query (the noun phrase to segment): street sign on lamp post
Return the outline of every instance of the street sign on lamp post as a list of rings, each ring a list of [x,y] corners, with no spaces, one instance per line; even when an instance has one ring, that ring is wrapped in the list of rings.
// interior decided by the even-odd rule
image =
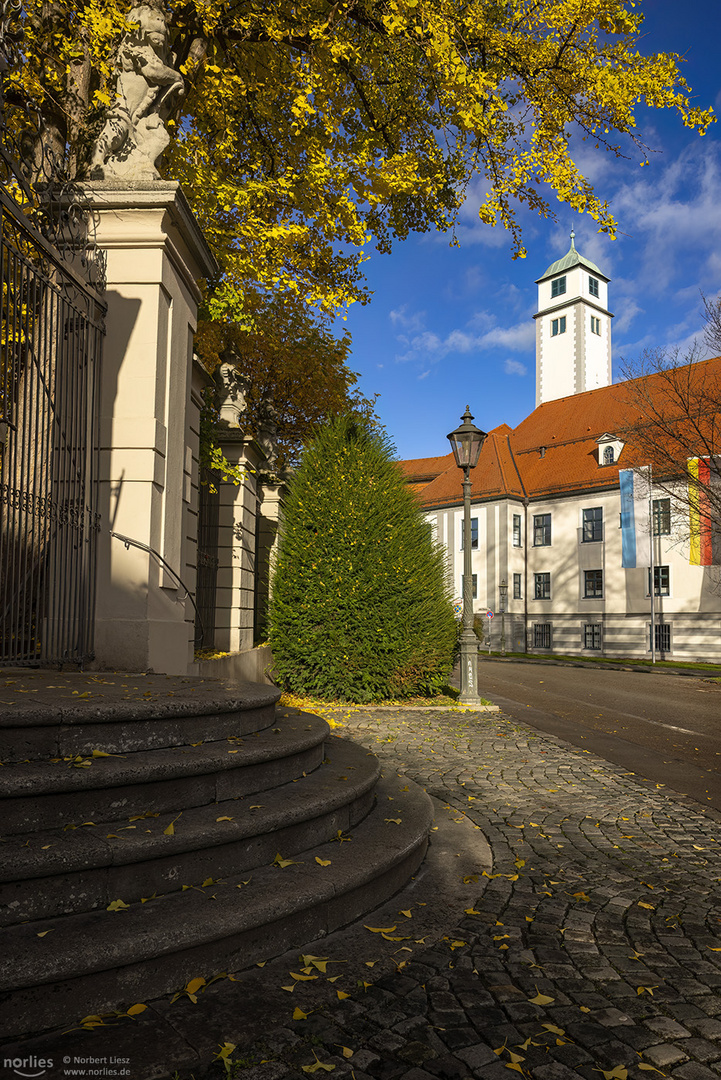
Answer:
[[[467,406],[461,425],[447,436],[451,444],[457,466],[463,470],[464,529],[463,626],[461,637],[461,685],[460,702],[466,704],[480,704],[477,683],[477,673],[478,641],[473,628],[472,569],[471,548],[471,489],[470,470],[476,467],[486,435],[472,423],[473,418]]]

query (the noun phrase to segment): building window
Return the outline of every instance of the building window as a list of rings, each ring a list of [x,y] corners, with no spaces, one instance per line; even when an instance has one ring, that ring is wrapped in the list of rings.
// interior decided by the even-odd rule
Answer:
[[[551,514],[541,514],[539,515],[534,515],[534,546],[549,546],[551,543]]]
[[[654,592],[656,596],[670,596],[670,574],[668,565],[660,565],[654,567]],[[648,594],[650,595],[651,574],[649,567],[648,586]]]
[[[551,595],[550,571],[543,573],[537,573],[534,575],[535,587],[535,599],[541,600],[550,599]]]
[[[478,518],[471,518],[471,549],[478,549]],[[461,545],[460,550],[464,550],[465,522],[463,519],[461,522]]]
[[[513,517],[513,546],[517,547],[521,547],[522,543],[521,538],[521,516],[514,514]]]
[[[513,573],[513,599],[522,599],[522,577],[521,573]]]
[[[533,628],[534,632],[534,648],[551,649],[551,623],[542,623],[540,624],[534,624]]]
[[[601,332],[601,327],[600,318],[591,315],[591,332],[599,336],[600,336]]]
[[[566,316],[555,319],[552,320],[552,336],[557,336],[566,332]]]
[[[599,297],[599,280],[589,275],[588,281],[589,293],[593,296],[597,298]]]
[[[615,452],[613,446],[605,446],[603,453],[603,464],[606,465],[614,464],[615,458]]]
[[[584,597],[589,598],[599,598],[603,596],[603,570],[584,570]]]
[[[671,652],[671,625],[667,623],[654,623],[655,639],[655,650],[658,652]],[[651,648],[651,639],[649,635],[649,648]]]
[[[551,294],[552,298],[566,293],[566,276],[564,276],[554,279],[551,284],[552,290]]]
[[[582,542],[597,542],[603,540],[603,510],[601,506],[582,510],[583,527],[582,530]]]
[[[477,600],[477,591],[478,575],[473,573],[472,578],[472,596],[473,600]],[[466,594],[465,593],[465,575],[461,575],[461,583],[462,595]]]
[[[584,624],[584,649],[591,650],[601,650],[601,624]]]
[[[669,535],[671,531],[670,510],[670,498],[653,499],[653,534],[657,536],[660,535]]]

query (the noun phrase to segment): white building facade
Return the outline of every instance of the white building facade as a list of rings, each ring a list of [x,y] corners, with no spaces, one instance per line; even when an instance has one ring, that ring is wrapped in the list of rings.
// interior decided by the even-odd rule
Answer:
[[[633,473],[644,490],[645,520],[636,521],[634,566],[623,553],[619,472],[632,464],[622,436],[628,405],[624,384],[611,384],[611,314],[608,308],[608,277],[577,253],[572,239],[571,250],[540,278],[537,320],[537,367],[538,407],[514,431],[504,424],[490,432],[472,478],[472,551],[474,610],[489,633],[491,649],[513,652],[644,658],[721,661],[721,567],[690,565],[688,525],[668,494],[647,484],[647,475]],[[401,462],[406,478],[417,493],[438,538],[445,546],[454,596],[462,597],[463,544],[461,476],[451,456]],[[506,593],[505,613],[501,619],[502,593]],[[721,368],[721,359],[703,362]]]
[[[618,489],[530,501],[507,499],[473,503],[473,535],[474,611],[485,619],[486,640],[494,651],[500,649],[502,633],[506,651],[640,658],[651,657],[650,552],[636,568],[621,567],[620,495]],[[654,536],[654,648],[662,659],[721,661],[721,593],[717,568],[689,565],[687,545],[665,530],[670,514],[667,497],[661,492],[654,502],[656,528],[662,532]],[[463,553],[462,544],[462,508],[446,508],[427,514],[448,552],[454,595],[462,596]],[[506,613],[501,620],[501,582],[506,582]]]

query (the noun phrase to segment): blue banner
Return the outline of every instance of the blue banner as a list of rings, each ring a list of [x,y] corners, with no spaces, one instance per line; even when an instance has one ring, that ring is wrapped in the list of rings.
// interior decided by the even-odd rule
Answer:
[[[619,470],[621,508],[622,568],[633,568],[637,566],[636,543],[636,530],[634,500],[634,473],[632,469]]]

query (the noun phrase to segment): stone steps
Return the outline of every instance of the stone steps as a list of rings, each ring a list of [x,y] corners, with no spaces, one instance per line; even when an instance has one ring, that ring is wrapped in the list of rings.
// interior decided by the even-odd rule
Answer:
[[[324,720],[312,715],[280,710],[273,728],[196,746],[183,746],[154,750],[141,750],[115,757],[90,759],[90,764],[78,766],[63,760],[18,763],[4,768],[0,774],[3,836],[62,826],[80,826],[84,821],[111,822],[135,814],[171,812],[180,808],[249,795],[291,781],[318,767],[323,759],[323,740],[329,730]]]
[[[270,706],[265,708],[203,716],[117,722],[69,724],[60,729],[47,726],[0,728],[0,758],[4,763],[82,755],[91,755],[94,749],[113,754],[193,744],[203,740],[212,741],[232,736],[241,736],[266,729],[275,723],[274,707]]]
[[[183,885],[197,885],[208,878],[219,879],[230,873],[244,873],[273,860],[277,852],[291,853],[306,849],[356,825],[371,809],[380,769],[376,758],[347,740],[331,739],[331,758],[299,783],[291,782],[255,796],[228,800],[185,810],[180,818],[171,812],[129,823],[127,816],[122,821],[67,831],[42,831],[8,838],[0,847],[0,925],[105,907],[112,901],[138,902],[144,897],[181,890]],[[172,835],[165,834],[172,821],[175,825]]]
[[[55,674],[51,682],[48,677],[51,673],[4,669],[0,674],[3,684],[3,704],[7,706],[0,715],[0,727],[64,725],[81,725],[92,722],[112,723],[170,718],[210,716],[219,713],[271,708],[281,698],[281,690],[268,684],[244,683],[240,685],[228,685],[220,680],[189,677],[181,678],[150,674],[109,673],[96,675],[66,672]]]
[[[117,1010],[182,988],[190,978],[233,972],[336,929],[377,906],[404,885],[423,859],[431,823],[431,800],[411,783],[379,779],[379,761],[363,748],[332,735],[320,717],[275,707],[277,690],[264,687],[214,689],[205,684],[202,703],[189,692],[149,701],[116,699],[112,707],[92,702],[85,713],[77,701],[21,703],[0,715],[0,733],[7,756],[0,772],[0,1006],[2,1039],[70,1023],[87,1014]],[[276,854],[292,861],[285,868],[276,865]]]
[[[0,1039],[74,1022],[84,1016],[127,1007],[182,988],[191,979],[235,972],[348,924],[398,891],[421,864],[432,820],[431,800],[416,785],[396,779],[379,781],[376,808],[352,829],[350,842],[330,841],[297,854],[292,866],[265,866],[243,877],[230,875],[223,884],[177,892],[117,912],[95,911],[23,924],[5,929],[0,972]]]

